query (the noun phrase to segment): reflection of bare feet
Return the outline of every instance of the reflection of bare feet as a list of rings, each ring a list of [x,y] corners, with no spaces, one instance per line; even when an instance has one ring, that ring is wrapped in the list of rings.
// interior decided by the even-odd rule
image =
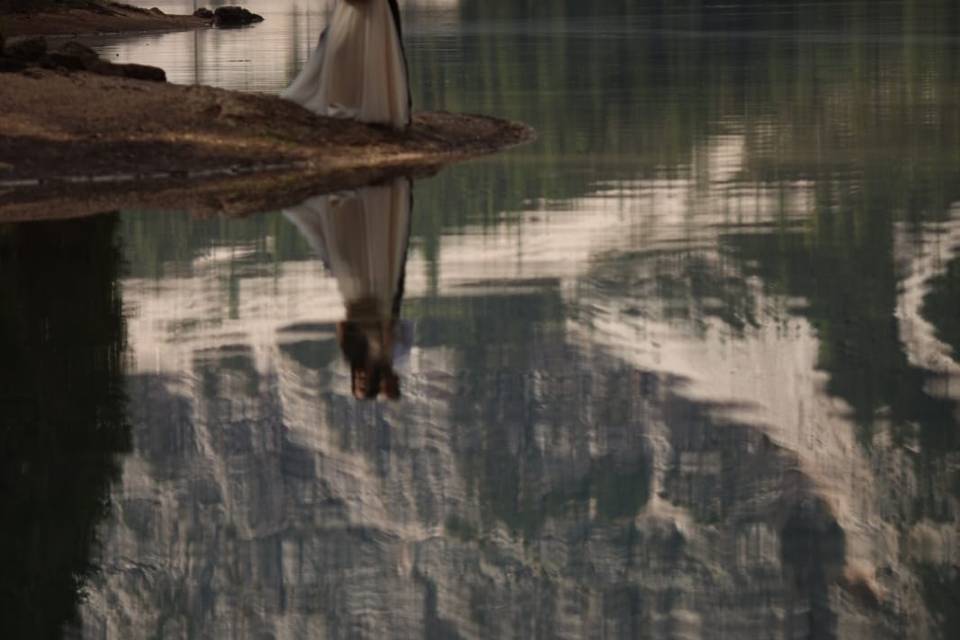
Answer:
[[[374,400],[378,398],[384,398],[397,401],[400,397],[400,381],[390,362],[376,361],[357,366],[351,364],[351,392],[355,399],[362,400]]]
[[[391,400],[398,400],[400,397],[400,383],[399,378],[391,367],[384,374],[383,392],[386,397]]]
[[[362,368],[354,368],[352,371],[352,390],[353,394],[356,399],[367,399],[367,379],[366,370]]]

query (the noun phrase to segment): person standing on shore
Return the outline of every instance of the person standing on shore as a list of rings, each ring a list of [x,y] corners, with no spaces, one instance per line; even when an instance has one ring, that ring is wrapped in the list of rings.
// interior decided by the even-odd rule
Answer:
[[[355,119],[364,122],[390,125],[397,129],[405,129],[411,122],[411,101],[406,60],[397,0],[338,0],[329,25],[320,36],[319,43],[304,67],[288,88],[280,94],[282,98],[295,102],[320,115]]]

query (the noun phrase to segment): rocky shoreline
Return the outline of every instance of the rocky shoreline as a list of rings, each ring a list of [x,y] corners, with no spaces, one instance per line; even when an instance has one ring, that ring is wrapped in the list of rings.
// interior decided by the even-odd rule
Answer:
[[[272,96],[241,93],[201,86],[182,86],[165,83],[162,69],[140,65],[116,65],[99,59],[93,51],[73,41],[50,50],[42,39],[20,39],[6,45],[0,58],[1,74],[0,117],[0,221],[85,215],[136,204],[183,208],[198,213],[251,213],[295,202],[324,191],[359,186],[397,175],[433,172],[445,164],[527,142],[534,134],[526,125],[483,116],[443,113],[420,113],[406,132],[317,116],[295,104]]]
[[[66,73],[76,71],[85,71],[99,75],[123,77],[156,82],[166,82],[166,74],[161,68],[137,64],[118,64],[100,59],[97,53],[85,45],[75,41],[70,41],[62,44],[54,50],[50,50],[45,38],[37,36],[14,39],[8,45],[0,36],[0,73],[26,73],[30,78],[37,69],[46,69]]]
[[[169,15],[156,8],[146,9],[120,3],[77,0],[68,5],[51,7],[42,11],[26,13],[9,13],[0,15],[0,33],[10,37],[23,36],[86,35],[102,33],[127,33],[197,29],[215,26],[213,15]]]

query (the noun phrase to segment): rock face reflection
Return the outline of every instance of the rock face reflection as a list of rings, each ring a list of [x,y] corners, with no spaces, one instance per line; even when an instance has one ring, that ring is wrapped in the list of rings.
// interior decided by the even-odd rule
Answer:
[[[468,342],[483,363],[461,379],[438,372],[457,370],[440,349],[426,349],[404,405],[363,405],[331,389],[333,346],[318,339],[312,350],[282,354],[279,371],[258,374],[250,353],[228,347],[196,359],[187,386],[145,376],[131,386],[138,454],[127,462],[101,585],[92,591],[87,621],[92,635],[144,636],[156,628],[170,635],[254,636],[267,631],[280,637],[527,637],[590,636],[599,628],[614,636],[746,634],[760,627],[778,629],[788,636],[836,628],[829,588],[843,571],[844,536],[791,457],[756,428],[713,420],[710,407],[684,400],[677,381],[630,368],[608,369],[603,359],[564,343],[562,332],[515,336],[530,345],[497,362],[499,328],[493,321]],[[550,307],[550,299],[521,301]]]

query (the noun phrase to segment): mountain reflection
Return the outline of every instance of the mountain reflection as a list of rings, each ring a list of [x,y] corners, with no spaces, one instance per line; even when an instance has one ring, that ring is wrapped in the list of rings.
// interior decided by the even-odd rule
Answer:
[[[63,628],[77,622],[80,594],[96,565],[98,550],[96,528],[108,511],[109,488],[119,475],[118,455],[130,450],[130,430],[126,421],[123,376],[126,340],[119,288],[120,252],[115,240],[116,214],[82,221],[0,225],[0,490],[0,545],[5,555],[0,581],[0,629],[7,638],[58,638]]]
[[[744,207],[788,219],[810,214],[823,235],[805,243],[790,224],[774,233],[759,215],[754,224],[683,227],[683,211],[707,211],[716,193],[694,181],[651,181],[579,201],[571,211],[555,210],[549,224],[528,219],[521,262],[510,260],[516,237],[510,226],[445,236],[444,271],[433,278],[417,243],[407,255],[406,230],[413,222],[407,181],[311,200],[287,213],[275,233],[296,227],[333,277],[304,253],[275,265],[266,255],[273,243],[209,247],[158,280],[127,278],[123,295],[142,315],[129,321],[139,372],[129,384],[136,445],[116,492],[101,580],[94,581],[84,613],[87,635],[144,636],[158,628],[171,635],[334,637],[579,637],[600,629],[614,637],[902,637],[908,619],[933,635],[957,588],[951,567],[955,516],[949,493],[956,456],[950,441],[923,436],[950,433],[952,399],[933,387],[923,359],[950,313],[932,311],[948,286],[956,249],[949,220],[930,232],[942,243],[935,259],[900,236],[908,232],[880,212],[862,237],[881,253],[831,237],[845,211],[818,207],[802,186],[756,188]],[[360,403],[336,324],[360,311],[395,321],[402,291],[405,315],[419,320],[399,403]],[[731,172],[743,147],[719,140],[700,170],[715,176]],[[656,221],[641,240],[622,216],[622,201],[643,202]],[[897,278],[921,273],[917,300],[899,299]],[[830,333],[852,315],[864,336]],[[873,265],[870,281],[849,275],[857,261]],[[890,386],[899,379],[903,394],[849,392]],[[915,315],[911,339],[895,328]],[[835,340],[850,356],[829,358]]]
[[[127,460],[106,542],[103,572],[92,587],[84,618],[89,636],[173,635],[329,637],[532,637],[587,636],[600,627],[613,636],[748,635],[760,625],[777,627],[788,637],[833,635],[838,625],[833,593],[838,582],[868,604],[872,586],[844,573],[847,538],[795,454],[776,444],[758,427],[722,415],[733,408],[690,399],[683,378],[622,362],[595,341],[584,341],[562,321],[565,304],[558,290],[534,291],[501,283],[497,294],[426,299],[417,283],[410,312],[425,318],[401,403],[356,403],[351,384],[341,385],[335,333],[326,322],[306,318],[242,338],[227,327],[209,327],[203,348],[185,347],[192,355],[185,371],[141,373],[129,385],[137,451]],[[325,256],[347,301],[371,273],[385,274],[379,298],[386,310],[396,269],[364,271],[349,256],[350,246],[370,247],[385,229],[402,238],[407,186],[402,182],[357,194],[314,200],[290,213]],[[353,216],[342,223],[371,234],[336,242],[338,212]],[[257,307],[264,311],[285,300],[288,284],[261,290],[276,303]],[[398,203],[397,208],[370,205],[378,200]]]

